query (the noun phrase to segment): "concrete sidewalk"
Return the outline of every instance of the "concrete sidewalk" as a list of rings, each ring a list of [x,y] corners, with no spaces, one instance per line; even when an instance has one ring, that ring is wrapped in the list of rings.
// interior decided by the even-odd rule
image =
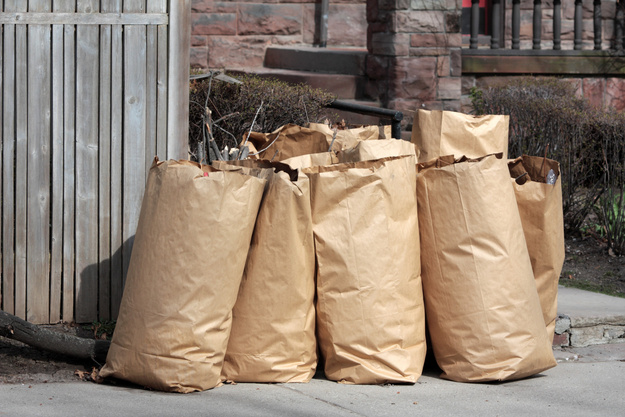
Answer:
[[[625,299],[587,291],[559,286],[558,291],[558,311],[559,317],[556,323],[554,345],[562,346],[583,347],[600,344],[625,342]]]
[[[86,383],[0,384],[0,416],[61,416],[94,414],[100,417],[127,415],[140,416],[410,416],[415,415],[456,416],[460,415],[501,416],[541,415],[558,416],[621,416],[625,407],[625,345],[623,337],[609,337],[625,316],[625,299],[560,287],[559,297],[560,327],[568,320],[568,328],[563,330],[573,341],[580,330],[600,326],[607,335],[601,338],[601,344],[579,347],[553,348],[559,365],[536,376],[522,380],[503,383],[481,384],[457,383],[441,379],[435,365],[428,363],[419,381],[413,385],[387,385],[381,386],[343,385],[324,379],[322,371],[308,384],[246,384],[226,385],[204,392],[184,395],[150,391],[131,385]]]
[[[89,383],[65,383],[26,385],[0,385],[0,416],[72,416],[95,415],[99,417],[138,416],[399,416],[425,415],[440,416],[523,416],[527,415],[572,416],[621,416],[625,407],[623,388],[625,381],[625,361],[584,363],[576,361],[562,364],[537,376],[519,381],[489,384],[463,384],[440,379],[437,372],[428,370],[415,385],[345,385],[318,378],[306,384],[248,384],[226,385],[205,392],[189,394],[171,394],[144,390],[139,388]]]

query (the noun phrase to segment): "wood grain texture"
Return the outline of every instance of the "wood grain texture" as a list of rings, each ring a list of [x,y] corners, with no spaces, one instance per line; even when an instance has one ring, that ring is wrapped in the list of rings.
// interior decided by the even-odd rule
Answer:
[[[76,79],[74,71],[64,71],[63,75],[65,88],[63,92],[64,133],[63,156],[63,255],[62,300],[62,317],[64,321],[71,322],[75,320],[74,307],[74,291],[76,265],[75,246],[75,166],[75,144],[76,130],[75,87]],[[64,47],[63,56],[65,68],[75,68],[75,26],[64,26]]]
[[[2,96],[3,100],[2,117],[2,240],[2,309],[10,314],[15,314],[15,237],[14,228],[15,224],[14,193],[14,179],[16,138],[15,133],[15,87],[16,83],[15,74],[15,26],[6,24],[3,28],[3,71]]]
[[[98,122],[99,66],[99,27],[78,25],[76,29],[76,179],[76,227],[75,234],[76,238],[75,305],[76,322],[88,322],[96,319],[98,312],[98,157],[99,146],[98,139],[99,126]],[[78,11],[83,12],[96,11],[100,2],[93,0],[78,0]]]
[[[141,206],[147,173],[154,156],[187,158],[186,115],[188,111],[188,61],[190,0],[54,0],[17,0],[0,3],[2,32],[0,47],[0,103],[2,146],[0,161],[2,210],[1,308],[20,317],[42,323],[62,321],[86,322],[117,317]],[[177,22],[179,34],[171,34],[170,16]]]
[[[27,278],[26,274],[27,254],[27,204],[28,146],[27,142],[28,128],[27,116],[28,112],[27,79],[28,72],[27,57],[28,44],[27,37],[27,27],[18,25],[15,29],[16,33],[15,46],[15,102],[16,143],[15,166],[15,291],[15,316],[26,319],[26,308]],[[26,12],[27,1],[20,1],[15,5]]]

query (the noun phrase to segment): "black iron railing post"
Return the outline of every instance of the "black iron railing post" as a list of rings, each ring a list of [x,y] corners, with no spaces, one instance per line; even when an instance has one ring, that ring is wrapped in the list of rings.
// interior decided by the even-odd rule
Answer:
[[[554,0],[553,21],[553,50],[561,50],[561,0]]]
[[[470,25],[470,49],[478,49],[478,40],[480,15],[479,10],[479,0],[472,0],[471,9],[470,20],[471,18]]]
[[[619,0],[617,7],[615,19],[615,43],[614,48],[618,51],[622,51],[624,46],[625,38],[624,40],[625,26],[625,0]]]
[[[602,50],[602,21],[601,4],[601,0],[594,0],[593,7],[594,5],[593,16],[594,38],[594,50]]]
[[[574,23],[574,50],[582,50],[582,33],[583,19],[582,0],[575,0]]]
[[[512,21],[512,49],[520,49],[520,0],[513,0]]]
[[[492,0],[492,9],[491,32],[491,49],[500,49],[500,39],[501,21],[500,23],[501,15],[501,0]]]
[[[538,50],[542,49],[541,48],[542,24],[542,4],[541,0],[534,0],[533,15],[533,49]]]

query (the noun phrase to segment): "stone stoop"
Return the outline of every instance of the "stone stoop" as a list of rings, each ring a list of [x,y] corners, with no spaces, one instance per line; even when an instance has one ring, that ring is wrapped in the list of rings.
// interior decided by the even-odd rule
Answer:
[[[264,68],[260,69],[241,70],[241,72],[253,73],[262,77],[273,78],[293,84],[303,83],[315,88],[323,89],[335,95],[337,99],[375,107],[380,107],[379,102],[367,99],[367,79],[365,75],[365,69],[367,53],[366,49],[358,48],[320,48],[299,45],[284,47],[268,47],[265,53]],[[330,110],[330,112],[345,120],[349,124],[355,125],[364,124],[377,124],[381,121],[375,117],[335,110]]]
[[[625,343],[625,315],[621,315],[589,317],[577,317],[564,315],[560,314],[556,321],[554,340],[553,345],[564,347],[585,347],[593,345],[616,343]]]

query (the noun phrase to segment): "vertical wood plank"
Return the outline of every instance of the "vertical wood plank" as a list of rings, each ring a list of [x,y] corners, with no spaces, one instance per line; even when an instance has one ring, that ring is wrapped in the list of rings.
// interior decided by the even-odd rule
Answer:
[[[50,135],[51,117],[51,25],[29,25],[28,30],[28,140],[28,152],[27,193],[28,202],[27,221],[27,320],[33,323],[49,323],[50,293],[50,188],[51,139]],[[50,2],[43,0],[29,0],[30,12],[50,12]]]
[[[123,254],[124,276],[126,276],[130,259],[134,237],[139,215],[141,202],[145,185],[145,170],[146,150],[145,146],[146,134],[145,122],[146,118],[146,73],[145,69],[147,64],[146,51],[146,26],[139,26],[129,25],[124,28],[124,127],[123,150],[123,246]],[[140,0],[125,0],[124,5],[124,12],[145,12],[145,3]]]
[[[101,320],[109,320],[111,303],[110,297],[111,277],[111,184],[110,180],[111,172],[111,55],[111,35],[112,29],[111,25],[100,25],[100,86],[99,121],[100,125],[99,134],[99,217],[98,225],[99,231],[99,267],[98,271],[99,281],[98,293],[99,305],[98,313]],[[110,12],[110,2],[102,2],[102,13]]]
[[[27,144],[28,126],[27,76],[28,72],[27,59],[27,26],[18,24],[15,29],[16,33],[15,46],[15,121],[16,125],[15,176],[15,296],[15,315],[26,320],[27,252],[27,170],[28,148]],[[27,2],[23,0],[15,3],[16,11],[27,12]]]
[[[170,0],[169,20],[169,33],[170,37],[169,48],[169,64],[168,101],[168,153],[167,158],[184,159],[188,158],[188,129],[189,99],[189,73],[190,23],[190,14],[191,0]]]
[[[158,27],[158,71],[157,76],[158,80],[157,105],[157,155],[163,160],[167,158],[167,116],[168,70],[168,26],[163,25]]]
[[[146,70],[146,128],[144,172],[148,172],[154,157],[157,153],[156,131],[157,119],[157,60],[157,27],[152,25],[146,27],[147,36],[146,51],[146,59],[147,63]]]
[[[63,99],[64,103],[64,136],[63,163],[64,167],[63,178],[63,266],[62,315],[63,321],[72,322],[75,318],[74,310],[75,280],[75,168],[75,123],[76,119],[75,96],[75,90],[76,84],[75,71],[71,70],[75,68],[75,39],[76,33],[74,25],[64,25],[64,67],[68,69],[64,74],[64,83],[65,87]]]
[[[15,87],[16,83],[15,76],[15,25],[3,25],[3,65],[4,69],[3,74],[2,96],[3,100],[2,117],[2,240],[2,291],[3,295],[2,304],[2,309],[11,314],[15,314],[15,254],[14,247],[15,237],[14,230],[15,226],[14,195],[15,141]],[[7,12],[11,10],[7,4]]]
[[[111,58],[111,100],[112,104],[111,113],[111,222],[111,250],[113,254],[111,261],[111,316],[113,320],[117,318],[122,297],[124,272],[122,259],[123,237],[122,179],[123,159],[122,147],[123,143],[122,128],[123,114],[123,48],[122,27],[118,25],[112,27],[111,40],[112,53]],[[121,6],[116,3],[114,11],[121,12]]]
[[[157,27],[157,65],[157,96],[156,100],[157,104],[156,115],[156,154],[161,159],[167,159],[167,93],[168,71],[168,25],[161,25]],[[167,0],[159,0],[154,2],[154,12],[161,13],[166,13],[168,9]]]
[[[4,87],[3,68],[4,64],[3,45],[3,40],[4,38],[3,33],[4,25],[0,25],[0,97],[4,96],[3,95]],[[3,141],[2,129],[3,127],[1,123],[3,114],[3,106],[2,99],[0,98],[0,143]],[[3,159],[0,154],[0,196],[2,195],[3,171],[2,165]],[[0,276],[0,309],[2,308],[3,302],[3,281]],[[4,269],[1,248],[0,251],[0,275]],[[4,245],[2,228],[0,225],[0,248]],[[4,11],[4,6],[2,1],[0,1],[0,11]],[[2,213],[2,200],[0,200],[0,217]]]
[[[61,320],[62,312],[63,268],[64,261],[63,252],[64,243],[63,239],[64,207],[64,116],[65,112],[64,103],[65,86],[64,81],[65,77],[64,72],[64,25],[53,25],[52,31],[52,155],[51,236],[51,262],[50,285],[50,322],[57,322]],[[66,12],[73,11],[72,0],[56,0],[53,5],[52,12]]]
[[[76,298],[75,313],[77,322],[89,322],[97,319],[98,304],[98,145],[99,64],[99,28],[95,25],[77,25],[76,50],[76,200]],[[77,4],[77,12],[90,13],[99,12],[99,2],[95,0],[79,0]]]

